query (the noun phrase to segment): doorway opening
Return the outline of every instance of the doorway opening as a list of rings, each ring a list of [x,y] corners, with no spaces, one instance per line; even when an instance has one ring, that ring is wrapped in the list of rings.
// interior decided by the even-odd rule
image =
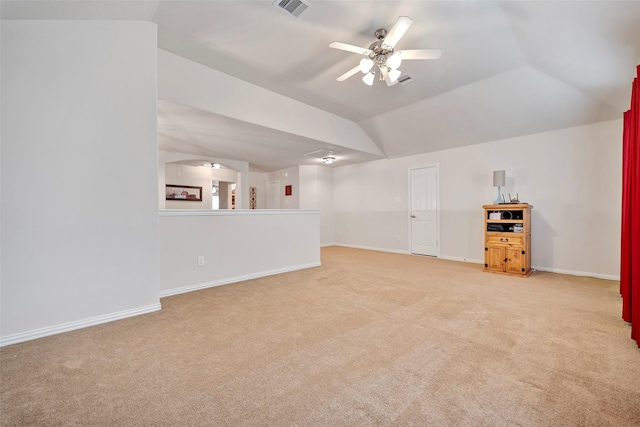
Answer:
[[[280,189],[281,191],[280,181],[273,181],[268,183],[268,204],[267,209],[280,209]]]

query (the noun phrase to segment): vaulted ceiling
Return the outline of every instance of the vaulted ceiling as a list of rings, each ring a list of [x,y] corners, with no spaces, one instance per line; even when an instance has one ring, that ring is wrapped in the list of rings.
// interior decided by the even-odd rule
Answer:
[[[124,19],[153,21],[158,24],[158,47],[266,89],[356,122],[388,158],[439,150],[620,118],[629,105],[631,82],[640,59],[640,1],[346,1],[308,0],[310,6],[297,18],[273,7],[273,1],[155,1],[2,1],[2,19]],[[340,150],[341,147],[249,124],[162,100],[159,104],[159,145],[163,149],[249,161],[255,170],[273,170],[316,161],[303,154],[317,150]],[[335,79],[358,64],[361,55],[328,48],[333,40],[365,47],[375,41],[373,34],[378,28],[390,28],[399,16],[410,16],[415,21],[397,45],[398,49],[441,48],[441,59],[404,61],[399,69],[412,77],[413,83],[389,87],[381,81],[367,87],[358,74],[341,83]],[[346,150],[343,164],[369,160],[375,157]]]

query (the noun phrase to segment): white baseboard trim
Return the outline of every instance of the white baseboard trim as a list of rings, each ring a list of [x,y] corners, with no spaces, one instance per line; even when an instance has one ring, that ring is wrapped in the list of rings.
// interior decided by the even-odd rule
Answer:
[[[608,275],[590,272],[586,272],[562,269],[550,268],[546,267],[532,266],[532,270],[537,271],[542,271],[560,274],[572,275],[579,276],[596,278],[610,280],[614,280],[618,281],[620,280],[619,276],[613,275]],[[442,259],[454,261],[475,263],[480,264],[484,264],[484,260],[476,259],[465,258],[445,256],[439,257]]]
[[[290,272],[303,269],[321,266],[321,262],[316,262],[314,263],[304,264],[280,269],[276,269],[239,276],[203,283],[166,290],[160,292],[160,298],[168,297],[174,295],[195,291],[218,286],[244,281],[268,276]]]
[[[620,281],[620,275],[610,275],[591,272],[587,272],[553,268],[535,266],[531,266],[534,271],[541,271],[569,275],[588,277],[609,280]],[[461,262],[465,262],[477,264],[484,264],[484,260],[478,259],[447,256],[445,255],[441,255],[436,258],[440,259]],[[409,251],[401,251],[369,247],[353,245],[339,244],[335,244],[335,246],[339,246],[360,249],[371,250],[404,254],[409,254]]]
[[[329,243],[327,244],[321,244],[320,247],[325,247],[336,246],[336,244],[334,243]]]
[[[19,343],[75,330],[136,316],[161,310],[161,302],[150,305],[108,314],[62,324],[21,333],[0,337],[0,347]]]
[[[333,246],[352,248],[359,249],[376,251],[393,253],[402,254],[410,254],[408,251],[404,250],[395,250],[383,248],[370,247],[366,246],[351,245],[345,244],[339,244],[337,243]]]
[[[445,260],[455,261],[460,262],[465,262],[477,264],[484,264],[484,260],[468,258],[446,256],[443,256],[442,255],[438,258]]]
[[[618,275],[609,275],[597,273],[577,271],[571,270],[552,268],[537,266],[532,266],[532,270],[537,271],[541,271],[562,274],[589,277],[601,279],[619,281],[621,277]]]

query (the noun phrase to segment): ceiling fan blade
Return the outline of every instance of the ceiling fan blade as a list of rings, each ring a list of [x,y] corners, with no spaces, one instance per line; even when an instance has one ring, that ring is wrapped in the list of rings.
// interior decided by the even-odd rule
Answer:
[[[413,50],[404,50],[400,51],[400,56],[402,60],[421,59],[439,59],[442,53],[441,49],[415,49]]]
[[[400,16],[392,27],[381,44],[389,46],[393,48],[408,29],[412,25],[413,21],[410,17]]]
[[[340,82],[341,82],[347,79],[360,71],[360,67],[359,65],[345,73],[337,78],[336,80]]]
[[[352,45],[340,42],[333,42],[328,46],[332,48],[343,50],[363,55],[369,55],[372,51],[367,48],[365,48]]]

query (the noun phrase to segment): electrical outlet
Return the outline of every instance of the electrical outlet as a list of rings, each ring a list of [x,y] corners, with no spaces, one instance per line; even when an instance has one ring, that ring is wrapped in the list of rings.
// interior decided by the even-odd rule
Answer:
[[[205,265],[205,263],[204,256],[198,256],[197,259],[197,265],[200,267]]]
[[[397,236],[397,241],[402,241],[402,237],[399,233]]]

